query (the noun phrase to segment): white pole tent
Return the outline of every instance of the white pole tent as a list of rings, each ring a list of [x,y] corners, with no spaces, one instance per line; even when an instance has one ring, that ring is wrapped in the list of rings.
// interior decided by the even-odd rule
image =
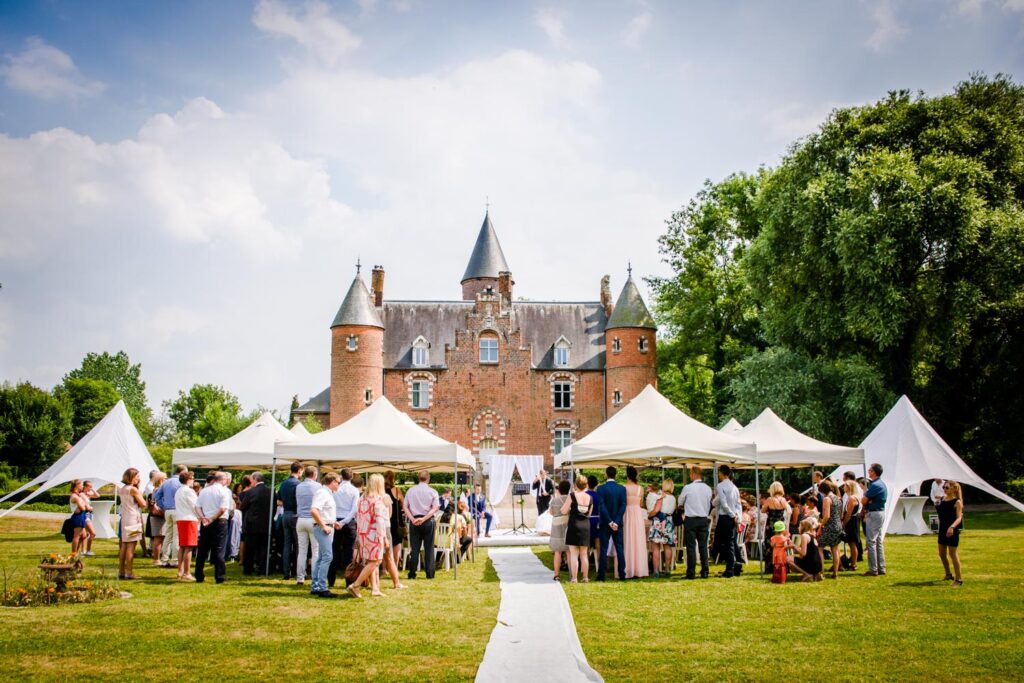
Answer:
[[[1024,505],[989,484],[976,474],[946,443],[916,409],[905,394],[897,402],[861,445],[867,464],[878,463],[883,467],[882,481],[887,488],[887,502],[882,533],[886,533],[896,509],[896,500],[900,493],[909,487],[927,479],[941,478],[972,486],[1003,500],[1024,512]],[[841,476],[843,467],[832,473],[834,477]]]
[[[757,461],[757,452],[753,443],[716,430],[683,413],[651,385],[647,385],[641,392],[617,413],[586,436],[567,447],[555,458],[555,467],[561,467],[568,463],[577,466],[633,465],[638,466],[660,465],[666,467],[694,464],[735,463],[754,465]]]
[[[812,467],[816,465],[864,465],[864,449],[836,445],[817,440],[797,430],[785,422],[768,407],[745,427],[733,433],[735,437],[755,443],[757,447],[758,465],[776,468],[799,467]]]
[[[730,417],[726,424],[721,427],[719,431],[729,434],[734,434],[740,430],[743,429],[743,425],[733,417]]]
[[[307,429],[302,422],[296,422],[293,426],[289,431],[297,437],[301,438],[309,435],[310,433]]]
[[[39,485],[39,488],[8,510],[0,512],[0,518],[49,489],[76,479],[90,479],[97,488],[111,482],[119,486],[124,472],[131,467],[137,469],[144,481],[157,466],[134,425],[122,400],[118,402],[110,412],[61,458],[33,480],[4,497],[5,500],[33,486]]]
[[[472,472],[475,468],[475,460],[467,449],[438,437],[419,426],[406,414],[396,409],[386,397],[380,396],[368,407],[345,422],[326,431],[311,435],[303,440],[279,442],[274,451],[280,456],[313,461],[334,468],[348,467],[357,471],[366,471],[387,469],[403,471],[452,471],[454,476],[454,500],[458,501],[458,472]],[[458,562],[453,565],[456,580]]]

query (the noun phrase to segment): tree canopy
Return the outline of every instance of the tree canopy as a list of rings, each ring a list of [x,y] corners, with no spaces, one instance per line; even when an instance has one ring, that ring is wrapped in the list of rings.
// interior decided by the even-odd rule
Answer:
[[[672,382],[671,366],[682,369],[701,363],[713,376],[713,406],[719,420],[732,411],[745,420],[769,405],[785,419],[819,438],[856,443],[865,436],[899,394],[907,393],[941,434],[983,475],[1000,482],[1024,471],[1019,444],[1024,436],[1024,400],[1018,386],[1024,336],[1024,89],[1008,78],[975,76],[941,97],[895,91],[875,104],[835,110],[815,133],[795,143],[778,166],[708,184],[687,207],[673,215],[660,247],[675,276],[655,281],[656,308],[670,336],[661,376]]]
[[[141,378],[141,364],[132,364],[126,352],[120,350],[117,354],[89,352],[83,359],[80,367],[71,371],[64,376],[62,383],[66,384],[69,379],[91,379],[105,381],[112,385],[124,401],[136,427],[146,442],[152,439],[152,412],[148,405],[145,392],[146,384]]]
[[[63,455],[73,434],[72,425],[72,412],[68,404],[47,392],[28,383],[11,384],[5,382],[0,388],[0,460],[16,467],[24,468],[34,476],[40,470],[53,463]]]
[[[76,443],[98,423],[117,403],[121,398],[114,386],[107,381],[88,378],[66,378],[63,384],[57,386],[54,391],[55,396],[66,403],[71,411],[72,435],[71,443]]]
[[[250,424],[259,414],[244,414],[238,398],[222,387],[210,384],[195,384],[187,392],[179,391],[178,398],[164,403],[168,418],[175,427],[175,441],[183,446],[192,447],[205,445],[219,441],[233,435]]]

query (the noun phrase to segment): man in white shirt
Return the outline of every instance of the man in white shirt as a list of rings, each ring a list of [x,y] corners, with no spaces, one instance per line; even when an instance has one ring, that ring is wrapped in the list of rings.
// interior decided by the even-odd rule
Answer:
[[[680,494],[679,505],[683,508],[687,567],[685,578],[689,580],[695,579],[695,566],[698,551],[701,559],[701,578],[708,578],[709,572],[708,544],[709,532],[709,517],[711,509],[712,491],[702,480],[702,469],[698,466],[691,466],[690,471],[691,483],[685,486]]]
[[[334,598],[339,597],[327,589],[328,571],[332,563],[333,555],[333,545],[332,540],[336,533],[337,517],[335,495],[339,487],[340,479],[337,474],[329,472],[322,477],[322,486],[314,494],[310,508],[311,517],[315,523],[314,536],[319,548],[318,556],[312,568],[311,585],[311,594],[323,598]]]
[[[336,505],[334,528],[337,530],[332,539],[332,551],[333,557],[327,576],[327,582],[329,589],[334,587],[338,570],[343,574],[347,566],[351,563],[356,539],[356,515],[360,496],[359,491],[351,482],[353,475],[350,468],[343,468],[340,473],[340,481],[333,494]]]
[[[305,582],[306,572],[307,553],[311,552],[310,568],[315,565],[319,552],[319,548],[314,535],[315,523],[311,515],[310,507],[316,492],[321,487],[317,480],[318,469],[311,465],[305,468],[303,472],[303,479],[296,488],[297,521],[296,525],[298,554],[296,562],[296,583],[301,585]]]
[[[429,486],[429,472],[423,470],[419,475],[419,483],[405,492],[404,509],[410,524],[410,534],[409,579],[415,579],[421,547],[424,554],[424,570],[427,579],[434,579],[435,563],[434,543],[435,523],[434,516],[439,508],[438,493]]]
[[[931,486],[930,498],[937,509],[945,494],[944,489],[944,480],[940,479],[934,479]]]
[[[716,543],[724,552],[726,568],[722,576],[728,578],[739,575],[742,571],[742,567],[737,561],[737,549],[736,530],[742,511],[739,491],[731,479],[731,468],[727,465],[720,465],[718,474],[719,482],[716,487],[714,503],[717,514],[716,539],[722,539]]]
[[[225,579],[225,568],[224,551],[227,532],[227,513],[232,504],[231,493],[226,484],[231,480],[225,472],[217,472],[211,482],[199,493],[196,505],[200,523],[200,533],[196,559],[195,580],[201,584],[204,580],[204,566],[208,557],[212,557],[211,562],[214,566],[215,580],[217,584],[223,583]]]

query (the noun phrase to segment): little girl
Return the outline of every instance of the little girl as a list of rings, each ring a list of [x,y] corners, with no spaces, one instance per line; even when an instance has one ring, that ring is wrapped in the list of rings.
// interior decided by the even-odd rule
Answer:
[[[788,556],[787,549],[791,547],[790,538],[786,523],[782,520],[775,522],[773,529],[777,533],[771,537],[770,542],[772,549],[772,562],[773,564],[772,583],[778,583],[782,584],[786,583],[787,578]]]

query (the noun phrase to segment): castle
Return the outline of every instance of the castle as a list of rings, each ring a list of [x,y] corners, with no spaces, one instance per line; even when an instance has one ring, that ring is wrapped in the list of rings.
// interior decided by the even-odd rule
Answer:
[[[332,323],[330,386],[292,412],[298,420],[312,414],[327,428],[345,422],[382,394],[426,429],[470,449],[477,457],[491,454],[544,455],[547,467],[562,448],[596,428],[648,384],[656,384],[656,325],[630,274],[616,302],[612,304],[608,275],[602,279],[599,302],[515,301],[513,295],[514,282],[488,212],[484,219],[462,280],[462,301],[384,300],[384,268],[374,266],[369,291],[358,271]]]

